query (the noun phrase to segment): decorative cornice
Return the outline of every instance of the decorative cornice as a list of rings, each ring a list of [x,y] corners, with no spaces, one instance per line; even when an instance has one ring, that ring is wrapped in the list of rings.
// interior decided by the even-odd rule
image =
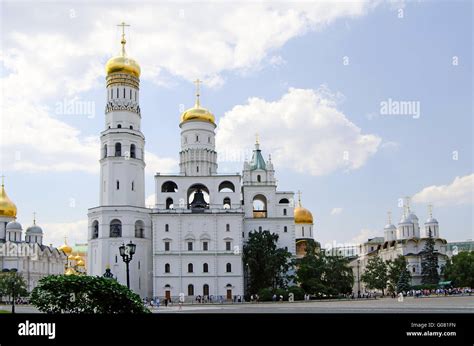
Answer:
[[[114,100],[107,102],[105,109],[106,114],[112,111],[129,111],[135,113],[140,116],[141,116],[140,108],[138,103],[133,101],[127,101],[119,99],[114,99]]]

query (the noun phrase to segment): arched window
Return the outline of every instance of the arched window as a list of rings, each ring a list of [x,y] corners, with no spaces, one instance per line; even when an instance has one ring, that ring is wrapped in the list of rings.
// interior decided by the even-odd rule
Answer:
[[[165,232],[169,232],[169,224],[165,224]]]
[[[132,99],[132,90],[130,88],[129,92],[130,91],[129,95],[130,93],[130,97],[128,98]]]
[[[257,194],[253,199],[253,217],[256,218],[266,218],[267,216],[267,200],[265,196],[260,194]]]
[[[194,286],[191,284],[189,284],[188,287],[188,296],[193,296],[194,294]]]
[[[117,87],[116,94],[116,98],[119,98],[119,90]]]
[[[170,193],[177,192],[178,190],[177,184],[172,181],[166,181],[166,182],[162,184],[161,191],[161,192],[165,192]]]
[[[118,191],[120,187],[120,183],[118,179],[116,182],[116,188]]]
[[[107,144],[105,144],[104,147],[103,157],[106,158],[107,156]]]
[[[131,190],[134,191],[134,181],[132,181],[131,186]]]
[[[282,204],[289,204],[289,200],[286,198],[284,198],[280,200],[279,203]]]
[[[188,265],[188,273],[193,273],[193,265],[194,264],[190,263]]]
[[[119,125],[117,126],[119,129],[123,127],[122,126],[121,124],[117,124]]]
[[[121,149],[121,143],[116,143],[115,146],[115,156],[118,157],[122,156]]]
[[[302,237],[306,236],[305,235],[304,225],[303,227],[302,225]]]
[[[125,88],[123,88],[123,98],[127,97],[125,95]]]
[[[209,203],[210,199],[209,190],[205,185],[201,184],[194,184],[188,188],[187,193],[187,197],[188,209],[192,209],[194,211],[200,211],[209,208]]]
[[[131,144],[130,149],[130,157],[132,158],[136,158],[136,148],[135,144]]]
[[[95,220],[92,224],[92,239],[97,239],[99,236],[99,224],[97,220]]]
[[[285,207],[283,210],[283,215],[286,216],[287,214],[287,210]]]
[[[138,219],[135,223],[135,237],[138,238],[144,238],[144,232],[145,226],[143,221],[139,220]]]
[[[258,228],[259,232],[262,232],[262,227],[260,225]]]
[[[116,219],[115,219],[111,221],[110,226],[110,237],[121,237],[122,235],[122,224],[120,220]]]
[[[235,192],[235,187],[233,183],[229,181],[224,181],[220,183],[218,188],[219,192]]]
[[[232,271],[231,268],[231,263],[227,263],[226,266],[226,272],[228,272],[228,273]]]
[[[223,203],[223,208],[226,209],[230,209],[231,207],[231,199],[229,197],[225,197],[227,198],[224,198]]]
[[[165,265],[165,273],[170,273],[170,265],[171,264],[167,263]]]
[[[166,201],[166,209],[173,209],[174,205],[173,204],[173,199],[171,198],[167,198]]]
[[[259,175],[257,175],[257,182],[261,182],[261,176]]]
[[[226,232],[230,232],[230,224],[226,224]]]
[[[129,128],[132,130],[133,130],[133,126],[131,124]]]
[[[208,284],[204,284],[203,287],[203,295],[205,296],[209,296],[209,286]]]
[[[196,167],[196,172],[199,173],[199,166]]]
[[[203,266],[203,271],[204,273],[208,273],[209,269],[208,267],[208,263],[204,263]]]
[[[414,273],[416,272],[416,268],[414,266],[412,269],[413,274]]]
[[[287,226],[284,226],[284,232],[286,233],[288,229],[287,230]]]

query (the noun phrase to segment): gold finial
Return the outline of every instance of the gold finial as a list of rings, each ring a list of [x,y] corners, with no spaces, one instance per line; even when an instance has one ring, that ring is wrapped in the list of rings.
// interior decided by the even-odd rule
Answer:
[[[128,27],[131,25],[124,23],[126,22],[123,22],[120,24],[116,26],[122,27],[122,37],[121,41],[122,47],[122,56],[125,56],[125,46],[126,42],[125,35],[125,29],[126,25]]]
[[[36,212],[33,212],[33,225],[36,225]]]
[[[3,175],[1,176],[2,180],[2,187],[4,187],[4,180],[5,176]]]
[[[302,204],[301,203],[301,192],[299,189],[297,193],[298,193],[298,205],[300,208]]]
[[[192,83],[195,83],[196,85],[196,100],[195,107],[198,108],[200,107],[200,85],[202,82],[201,80],[197,79]]]
[[[255,134],[256,140],[256,144],[259,144],[259,134],[257,133]]]
[[[430,218],[433,218],[432,213],[433,209],[433,205],[431,204],[428,205],[428,210]]]
[[[392,215],[391,211],[389,211],[387,212],[388,218],[388,224],[391,225],[392,224],[391,213]]]

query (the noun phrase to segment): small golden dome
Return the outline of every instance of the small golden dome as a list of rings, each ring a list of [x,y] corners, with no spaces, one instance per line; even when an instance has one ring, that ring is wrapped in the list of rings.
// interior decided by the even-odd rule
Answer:
[[[0,194],[0,216],[7,217],[11,217],[15,218],[17,214],[17,208],[15,204],[10,200],[5,191],[3,180],[2,182]]]
[[[69,268],[65,271],[65,275],[69,276],[71,275],[75,275],[76,273],[76,272],[73,268]]]
[[[182,113],[181,118],[181,123],[192,120],[196,120],[210,122],[214,124],[215,124],[215,118],[213,114],[208,110],[199,106],[197,103],[195,106],[189,109]]]
[[[82,259],[77,262],[77,266],[81,266],[81,267],[85,265],[85,263]]]
[[[75,256],[71,254],[71,255],[68,256],[68,260],[73,261],[75,261]]]
[[[294,208],[294,219],[296,224],[313,224],[313,217],[311,212],[307,209],[303,207],[302,208],[301,199],[301,192],[298,192],[299,196],[298,199],[298,203],[297,207]]]
[[[122,26],[122,33],[121,46],[122,44],[121,54],[112,58],[108,60],[105,67],[107,76],[108,75],[116,72],[129,74],[134,76],[138,78],[140,77],[141,70],[139,65],[134,59],[127,57],[125,50],[126,39],[125,38],[125,26],[130,26],[124,23],[122,23],[118,26]]]
[[[59,250],[64,252],[66,255],[70,255],[72,253],[72,247],[67,244],[66,240],[65,238],[65,243],[58,248]],[[69,259],[70,256],[67,258]]]
[[[78,261],[82,260],[82,257],[80,255],[76,255],[78,256],[75,256],[75,260]]]
[[[301,207],[296,207],[294,210],[294,217],[295,223],[300,224],[313,224],[313,217],[311,212],[305,208]]]
[[[215,117],[208,109],[201,107],[200,102],[200,91],[199,86],[201,82],[198,78],[194,83],[196,84],[196,101],[194,107],[191,108],[185,111],[181,114],[181,124],[187,121],[194,120],[209,122],[215,124]]]
[[[139,65],[134,59],[119,55],[112,58],[108,60],[105,67],[107,75],[117,72],[129,74],[134,76],[138,78],[140,77],[141,70]]]

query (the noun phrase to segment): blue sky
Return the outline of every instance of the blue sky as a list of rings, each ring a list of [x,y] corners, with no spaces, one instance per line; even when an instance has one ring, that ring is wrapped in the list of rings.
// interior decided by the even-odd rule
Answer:
[[[358,242],[375,235],[382,235],[388,209],[392,212],[395,223],[400,218],[399,197],[415,196],[412,208],[423,222],[428,216],[425,205],[434,203],[434,215],[440,223],[440,234],[449,240],[473,239],[472,62],[472,3],[467,1],[450,2],[364,3],[360,6],[343,4],[333,10],[338,15],[328,16],[331,1],[319,6],[293,9],[299,16],[291,16],[292,4],[280,9],[282,28],[272,29],[276,20],[265,20],[273,14],[270,4],[257,7],[262,13],[262,28],[255,28],[255,43],[249,44],[248,33],[227,29],[226,22],[204,26],[202,33],[191,31],[177,19],[163,29],[150,20],[150,34],[146,39],[140,31],[146,31],[147,19],[140,20],[139,12],[115,11],[109,16],[96,10],[103,4],[35,3],[36,15],[25,15],[21,4],[2,3],[3,41],[1,58],[3,88],[17,88],[23,97],[7,96],[14,117],[3,114],[1,151],[7,191],[19,208],[18,220],[27,227],[35,210],[49,240],[57,244],[66,233],[73,241],[85,240],[87,209],[98,204],[98,162],[94,160],[96,140],[104,125],[103,111],[105,100],[103,66],[110,55],[118,51],[119,33],[115,25],[121,15],[130,23],[128,52],[142,64],[141,93],[142,129],[146,137],[146,148],[155,158],[146,177],[146,197],[153,193],[152,171],[175,171],[172,160],[177,160],[179,148],[179,107],[193,105],[194,86],[191,82],[196,76],[207,81],[202,91],[202,104],[213,111],[219,122],[221,143],[228,142],[247,152],[253,144],[254,134],[248,131],[249,125],[261,134],[261,147],[265,157],[272,152],[280,190],[302,190],[304,206],[311,210],[315,219],[316,237],[322,244]],[[54,114],[55,104],[75,97],[95,104],[95,116]],[[418,120],[409,115],[380,115],[380,103],[387,100],[419,102],[421,112]],[[50,49],[37,59],[34,48],[23,46],[21,33],[39,45],[59,44],[58,50]],[[11,134],[22,129],[21,119],[28,112],[29,138],[22,140]],[[241,170],[243,162],[221,162],[220,172]],[[188,13],[193,4],[172,3],[166,11]],[[341,162],[339,155],[346,146],[349,154],[358,158],[354,165]],[[331,102],[328,111],[319,102],[310,108],[312,94]],[[271,119],[284,116],[295,117],[290,123],[275,121],[276,127],[266,126]],[[67,138],[57,140],[58,149],[37,149],[49,141],[54,144],[62,132]],[[89,45],[87,36],[96,32],[102,33],[96,40],[106,44]],[[20,90],[21,83],[39,83],[31,92]],[[207,48],[192,38],[200,34],[209,38]],[[46,129],[35,122],[36,118],[54,120]],[[370,136],[370,144],[358,146],[360,135]],[[207,15],[211,16],[230,11],[222,6]],[[330,125],[308,125],[314,118]],[[334,123],[335,114],[341,114],[345,123]],[[252,119],[244,117],[255,111],[263,114]],[[226,21],[230,22],[240,5],[236,5]],[[219,44],[223,44],[234,54],[229,57]],[[320,152],[329,153],[322,161],[317,158]],[[157,13],[166,12],[159,6],[154,6]],[[453,66],[453,57],[457,57],[460,64]],[[453,151],[457,151],[458,159],[453,161]],[[51,135],[43,132],[55,127]],[[22,67],[31,73],[21,74]],[[245,119],[240,125],[234,119]],[[335,139],[329,145],[325,138]]]

